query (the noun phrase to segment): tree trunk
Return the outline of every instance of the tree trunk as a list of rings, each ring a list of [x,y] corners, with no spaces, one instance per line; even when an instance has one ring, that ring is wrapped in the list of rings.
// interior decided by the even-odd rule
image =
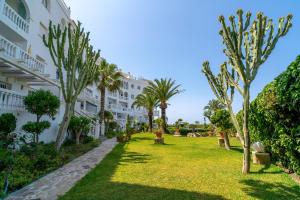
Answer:
[[[225,147],[228,151],[229,150],[231,149],[229,137],[227,132],[224,132],[224,137]]]
[[[150,111],[148,114],[148,116],[149,128],[149,132],[151,132],[152,134],[153,129],[152,131],[153,127],[153,115]]]
[[[161,112],[162,126],[161,124],[162,127],[161,128],[164,135],[167,131],[166,128],[166,109],[163,105],[161,108]]]
[[[41,133],[36,132],[35,135],[35,143],[38,144],[39,140],[39,134]],[[40,121],[41,116],[37,115],[37,125]]]
[[[250,171],[250,146],[249,127],[249,123],[248,125],[249,117],[249,112],[250,98],[249,89],[250,91],[250,86],[247,84],[245,84],[244,89],[244,93],[243,112],[243,127],[244,139],[244,143],[243,150],[244,148],[243,162],[243,166],[242,173],[244,174],[248,174]]]
[[[232,106],[228,104],[228,110],[230,114],[231,118],[231,120],[237,132],[237,134],[242,145],[243,147],[244,145],[244,137],[242,135],[242,131],[240,126],[237,120],[236,116],[233,111]]]
[[[73,114],[74,107],[75,102],[73,103],[66,103],[65,108],[64,116],[59,128],[56,140],[56,149],[58,150],[60,149],[64,139],[65,139],[65,134],[67,130],[71,117],[72,113]]]
[[[76,131],[75,133],[76,141],[76,145],[79,145],[80,143],[80,135],[81,135],[80,131]]]
[[[106,134],[101,132],[103,131],[102,130],[104,130],[104,132],[105,132],[105,128],[103,129],[102,125],[103,126],[105,126],[104,124],[104,120],[105,104],[105,88],[101,88],[100,91],[101,98],[100,103],[100,117],[99,124],[100,122],[99,136],[103,135],[101,134],[105,135]]]

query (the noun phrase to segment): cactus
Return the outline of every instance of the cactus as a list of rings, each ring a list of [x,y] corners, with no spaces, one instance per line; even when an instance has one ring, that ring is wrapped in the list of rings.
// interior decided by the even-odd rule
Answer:
[[[231,97],[224,93],[230,87],[237,90],[243,96],[243,137],[240,137],[243,146],[244,154],[242,172],[245,174],[250,172],[250,141],[248,124],[250,101],[250,87],[252,82],[255,78],[260,67],[267,59],[275,47],[279,39],[287,34],[292,25],[292,15],[280,18],[276,35],[273,21],[264,16],[262,12],[257,13],[256,19],[251,22],[251,13],[247,12],[245,22],[244,19],[243,10],[237,10],[237,21],[234,16],[229,16],[229,27],[226,23],[224,16],[220,16],[219,20],[221,24],[221,29],[220,34],[223,40],[223,44],[225,45],[224,53],[228,58],[228,62],[223,64],[221,67],[221,71],[217,77],[212,74],[208,62],[203,62],[203,70],[214,92],[219,100],[224,101],[231,113],[231,117],[236,128],[238,128],[236,123],[237,121],[235,116],[233,115],[231,105],[232,104],[233,92],[231,92]],[[229,72],[227,67],[228,63],[231,67],[234,73]],[[225,85],[221,83],[222,81],[226,81]],[[237,129],[237,132],[241,131],[241,129]]]
[[[234,87],[229,85],[227,79],[227,77],[225,76],[223,68],[227,66],[225,62],[221,67],[221,71],[218,75],[214,75],[210,68],[209,63],[207,61],[203,63],[203,67],[202,71],[205,75],[208,81],[210,86],[218,100],[227,107],[228,112],[229,111],[232,122],[236,130],[241,143],[243,145],[244,141],[241,128],[234,114],[232,106],[234,94]],[[231,74],[226,74],[229,76],[234,80],[235,80],[235,72],[233,69]]]
[[[96,63],[100,56],[100,51],[94,51],[92,46],[89,43],[89,33],[86,33],[82,27],[80,22],[73,26],[70,22],[68,26],[61,30],[60,25],[53,25],[51,21],[49,24],[49,32],[47,36],[43,35],[43,41],[45,45],[49,50],[52,59],[54,64],[57,68],[62,93],[65,103],[65,111],[62,122],[61,122],[56,140],[56,149],[59,150],[65,137],[66,131],[72,114],[73,114],[76,101],[78,96],[86,86],[92,82],[97,69],[97,65]]]

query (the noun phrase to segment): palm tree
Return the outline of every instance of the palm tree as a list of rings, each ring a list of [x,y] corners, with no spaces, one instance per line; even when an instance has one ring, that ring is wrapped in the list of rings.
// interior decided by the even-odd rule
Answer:
[[[166,110],[168,106],[168,102],[172,96],[173,97],[175,95],[180,93],[181,92],[180,89],[179,91],[180,85],[175,85],[175,80],[169,79],[159,79],[161,80],[155,79],[154,82],[150,82],[149,85],[145,89],[146,92],[154,95],[159,101],[159,105],[161,109],[162,129],[163,133],[166,133],[167,129],[166,120]]]
[[[144,93],[138,95],[132,105],[138,107],[136,108],[143,107],[147,110],[149,123],[149,131],[152,132],[153,126],[153,116],[154,108],[156,108],[158,106],[159,102],[157,98],[153,95],[149,93],[146,92],[142,92]]]
[[[105,128],[105,132],[106,134],[109,129],[110,123],[114,121],[114,116],[112,112],[105,110],[104,113],[104,122]],[[99,111],[99,117],[100,115],[101,111],[100,113]]]
[[[220,102],[219,100],[213,99],[211,100],[210,100],[208,104],[204,107],[204,111],[203,115],[211,121],[211,118],[214,113],[218,110],[223,109],[225,109],[225,105]]]
[[[98,86],[98,88],[100,91],[101,98],[100,101],[100,122],[99,120],[100,126],[100,131],[99,135],[102,135],[102,129],[104,133],[106,131],[105,130],[102,125],[104,125],[105,102],[105,95],[106,89],[109,91],[113,92],[119,90],[122,84],[122,82],[121,78],[123,77],[121,72],[119,71],[118,70],[116,65],[114,64],[110,64],[104,59],[102,59],[98,68],[98,72],[95,81]]]

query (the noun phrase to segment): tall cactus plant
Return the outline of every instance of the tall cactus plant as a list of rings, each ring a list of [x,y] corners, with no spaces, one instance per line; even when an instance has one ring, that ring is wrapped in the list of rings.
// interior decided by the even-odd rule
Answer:
[[[210,86],[218,100],[227,107],[228,111],[229,111],[232,122],[237,132],[237,134],[240,140],[241,144],[244,144],[244,139],[243,137],[241,128],[235,116],[232,106],[234,94],[234,87],[230,86],[224,73],[224,69],[227,68],[226,63],[224,63],[221,67],[221,71],[218,75],[214,75],[209,66],[209,61],[208,63],[207,61],[203,63],[203,67],[202,71],[205,75],[208,81]],[[239,81],[235,79],[236,75],[234,70],[232,70],[232,74],[227,74],[234,80]]]
[[[211,85],[214,92],[215,92],[217,87],[224,91],[226,88],[215,81],[220,75],[225,79],[227,84],[236,89],[243,96],[243,137],[240,137],[242,142],[244,152],[243,161],[243,167],[242,172],[245,174],[249,173],[250,169],[250,141],[248,124],[250,101],[250,88],[251,84],[255,78],[260,67],[267,59],[275,47],[279,39],[287,34],[292,25],[292,15],[280,18],[277,31],[275,31],[274,25],[272,19],[268,19],[262,12],[257,13],[256,19],[251,22],[251,13],[247,12],[245,20],[242,10],[237,10],[237,21],[235,16],[229,16],[229,26],[226,22],[224,16],[220,16],[219,19],[221,26],[220,34],[222,37],[225,48],[224,53],[228,58],[228,62],[221,66],[221,71],[218,77],[212,75],[208,62],[204,62],[203,66],[203,70]],[[236,80],[227,69],[227,65],[228,63],[237,74]],[[224,93],[220,93],[216,96],[221,100],[231,100]],[[236,127],[236,118],[231,112],[231,116]],[[229,106],[227,102],[228,111],[232,110]]]
[[[76,101],[78,96],[87,85],[92,82],[97,69],[97,65],[96,63],[100,56],[100,51],[94,51],[92,46],[89,43],[89,33],[86,33],[82,27],[80,22],[76,25],[73,26],[70,24],[62,30],[60,25],[52,25],[51,21],[49,24],[49,32],[47,36],[43,36],[44,43],[49,50],[52,59],[54,64],[58,70],[58,74],[62,92],[65,103],[65,111],[62,122],[61,122],[56,140],[56,146],[59,150],[65,137],[66,131],[70,121],[71,115],[73,114]]]

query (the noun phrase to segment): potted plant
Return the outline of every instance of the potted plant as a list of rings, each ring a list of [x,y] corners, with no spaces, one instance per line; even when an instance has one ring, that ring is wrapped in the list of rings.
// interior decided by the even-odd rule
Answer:
[[[156,119],[156,123],[158,127],[158,130],[155,130],[154,132],[156,136],[155,140],[154,138],[154,143],[157,144],[164,144],[164,138],[162,137],[163,133],[162,126],[162,122],[161,118],[157,118],[159,119]]]
[[[160,130],[156,130],[158,131],[155,131],[156,138],[162,138],[162,132]]]
[[[269,165],[271,163],[270,154],[265,151],[265,149],[264,145],[260,142],[257,142],[253,143],[252,147],[254,151],[253,150],[252,155],[253,163],[256,164],[265,165]]]
[[[181,136],[180,133],[180,129],[181,123],[184,121],[181,119],[182,118],[178,119],[175,123],[176,130],[174,136]]]
[[[124,142],[125,141],[125,137],[123,132],[121,131],[117,131],[116,134],[116,138],[117,142]]]

